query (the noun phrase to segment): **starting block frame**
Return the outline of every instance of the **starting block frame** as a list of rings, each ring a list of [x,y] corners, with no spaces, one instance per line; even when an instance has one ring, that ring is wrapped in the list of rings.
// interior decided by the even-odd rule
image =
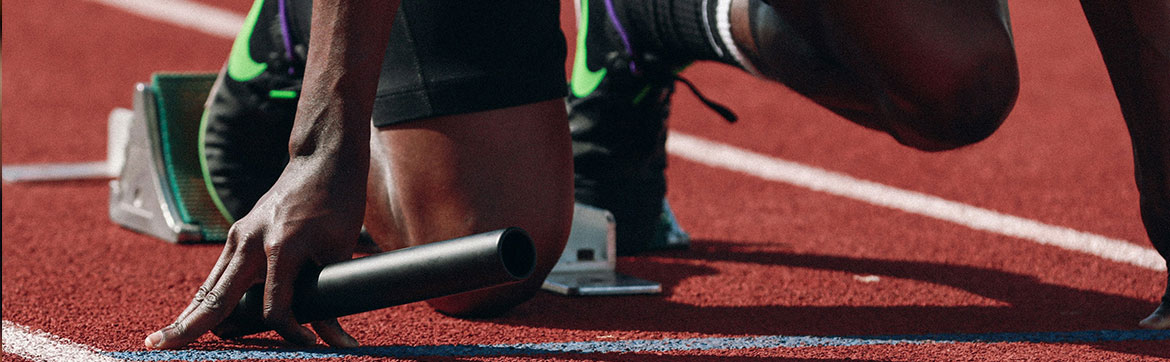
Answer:
[[[216,77],[214,73],[199,74],[155,74],[153,84],[137,83],[133,94],[133,108],[125,133],[127,137],[117,179],[110,182],[109,214],[112,221],[124,227],[174,243],[215,242],[223,241],[230,224],[218,211],[203,184],[198,156],[197,142],[203,103]]]
[[[110,116],[110,128],[117,124],[118,144],[111,140],[110,166],[118,177],[110,182],[109,214],[112,221],[124,227],[173,243],[222,242],[230,225],[218,211],[203,182],[198,156],[198,135],[204,101],[214,82],[216,74],[159,74],[152,77],[152,84],[140,83],[135,85],[132,111],[116,110]],[[543,285],[543,289],[557,294],[574,296],[603,295],[657,294],[662,292],[661,284],[616,272],[616,254],[614,218],[608,211],[576,203],[570,236],[566,248]],[[685,234],[673,224],[671,236],[688,241]]]
[[[662,290],[660,283],[633,277],[616,272],[616,232],[613,214],[608,211],[582,204],[576,203],[574,207],[574,213],[570,235],[562,255],[543,284],[542,289],[558,294],[579,296],[604,295],[659,294]]]
[[[157,122],[147,122],[158,117],[156,101],[153,93],[146,84],[137,83],[133,97],[133,113],[129,126],[128,141],[126,147],[124,165],[118,178],[110,182],[110,192],[109,213],[111,220],[127,228],[157,237],[171,243],[197,241],[201,239],[200,226],[182,222],[177,210],[171,205],[177,205],[174,197],[164,185],[169,184],[164,177],[161,144]]]

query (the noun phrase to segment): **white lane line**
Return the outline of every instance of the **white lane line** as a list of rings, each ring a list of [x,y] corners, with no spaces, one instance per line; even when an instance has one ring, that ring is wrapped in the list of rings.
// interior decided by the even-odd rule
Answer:
[[[3,165],[1,170],[3,181],[7,183],[24,182],[57,181],[88,179],[106,179],[117,176],[106,161],[92,161],[88,162],[68,163],[53,163],[18,165]]]
[[[534,356],[564,354],[589,354],[721,350],[810,348],[830,346],[851,346],[970,343],[1079,343],[1165,340],[1170,338],[1170,331],[1156,330],[1109,330],[1058,332],[1026,332],[856,336],[804,336],[768,335],[760,336],[651,339],[505,344],[490,345],[482,344],[399,346],[371,346],[348,349],[314,348],[281,349],[175,350],[137,350],[104,352],[40,331],[5,320],[3,326],[3,351],[37,362],[82,361],[114,362],[127,360],[140,361],[203,361],[246,360],[302,360],[357,357],[390,358]]]
[[[181,0],[89,0],[99,3],[118,8],[131,13],[148,18],[173,24],[228,39],[234,39],[244,20],[244,16],[222,9],[190,1]]]
[[[1099,330],[1066,332],[1029,332],[856,336],[802,336],[770,335],[758,336],[679,338],[506,344],[491,345],[481,344],[402,346],[372,346],[348,349],[328,349],[320,348],[289,350],[274,349],[256,350],[178,350],[110,352],[112,356],[137,361],[193,361],[250,360],[308,360],[363,357],[367,359],[429,359],[437,357],[444,359],[506,357],[522,357],[534,359],[550,355],[579,354],[656,353],[674,351],[744,350],[871,346],[928,345],[964,343],[1028,343],[1036,345],[1054,343],[1090,343],[1132,341],[1157,341],[1170,339],[1170,331],[1144,330]],[[689,354],[678,357],[685,359],[699,354]],[[591,359],[586,356],[579,356],[583,359]]]
[[[41,331],[32,330],[28,327],[4,320],[2,335],[4,352],[11,353],[30,360],[40,362],[73,361],[83,361],[112,362],[120,360],[102,354],[93,348]]]
[[[1167,269],[1166,263],[1155,250],[1112,238],[1005,214],[940,198],[935,196],[904,190],[793,162],[779,159],[672,131],[668,141],[668,149],[671,154],[714,167],[737,171],[772,181],[782,182],[818,191],[959,224],[973,229],[995,233],[1085,253],[1162,272]],[[151,1],[127,0],[90,0],[125,8],[137,14],[164,21],[177,22],[174,18],[157,14],[185,13],[185,7],[197,6],[216,16],[204,15],[196,18],[198,25],[191,28],[231,39],[242,24],[243,17],[230,12],[181,0]],[[152,11],[135,10],[148,8]]]
[[[727,145],[672,131],[668,138],[667,147],[670,154],[709,166],[740,172],[767,180],[786,183],[826,193],[958,224],[977,230],[1000,234],[1097,256],[1107,259],[1161,271],[1166,270],[1166,263],[1155,250],[1138,246],[1129,242],[1049,224],[960,203],[921,193],[901,189],[818,168],[776,158]]]
[[[103,161],[95,161],[72,163],[53,163],[10,165],[3,165],[2,170],[3,181],[7,183],[26,182],[60,181],[90,179],[106,179],[119,176],[125,161],[125,153],[129,139],[130,125],[134,116],[134,111],[123,108],[115,108],[108,116],[107,129],[107,158]]]

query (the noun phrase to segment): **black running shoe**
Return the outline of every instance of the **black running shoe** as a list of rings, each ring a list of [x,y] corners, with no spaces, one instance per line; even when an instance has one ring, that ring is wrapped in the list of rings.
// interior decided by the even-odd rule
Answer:
[[[256,0],[232,48],[225,70],[218,79],[201,125],[200,146],[205,181],[213,199],[224,216],[231,222],[243,217],[277,180],[288,161],[287,145],[293,124],[304,68],[304,45],[293,46],[295,42],[287,30],[283,6],[276,1]]]
[[[688,64],[670,64],[651,54],[634,50],[617,15],[613,13],[613,0],[580,0],[577,4],[579,30],[568,104],[575,166],[576,201],[608,210],[614,214],[616,221],[618,254],[629,255],[650,250],[686,248],[690,240],[678,227],[664,201],[666,191],[665,170],[667,164],[665,147],[670,101],[676,81],[682,81],[694,91],[694,86],[675,75]],[[730,120],[735,118],[726,108],[712,103],[699,95],[702,101]]]

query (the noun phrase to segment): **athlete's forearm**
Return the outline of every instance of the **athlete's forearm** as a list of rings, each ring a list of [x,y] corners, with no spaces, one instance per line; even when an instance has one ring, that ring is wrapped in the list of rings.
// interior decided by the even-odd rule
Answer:
[[[308,54],[302,93],[289,145],[290,157],[294,160],[301,158],[340,158],[348,162],[368,159],[368,139],[373,99],[391,24],[398,7],[399,0],[319,0],[314,2],[311,34],[312,42]]]

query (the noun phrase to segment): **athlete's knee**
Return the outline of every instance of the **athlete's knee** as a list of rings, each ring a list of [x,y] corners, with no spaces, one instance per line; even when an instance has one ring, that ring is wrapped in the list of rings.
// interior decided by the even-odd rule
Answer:
[[[565,222],[544,223],[539,227],[528,227],[534,242],[536,262],[535,269],[527,279],[519,283],[435,299],[428,301],[431,307],[444,314],[467,318],[488,318],[502,315],[519,305],[531,299],[540,289],[545,278],[560,257],[569,233],[571,213],[564,217],[553,216],[567,220]]]
[[[940,33],[932,35],[912,36],[904,39],[892,33],[873,37],[858,34],[858,29],[836,33],[826,22],[810,20],[831,18],[816,6],[802,6],[784,2],[769,5],[753,0],[749,4],[751,40],[745,48],[749,62],[760,76],[781,82],[862,124],[888,132],[902,143],[923,150],[947,150],[979,142],[996,131],[1014,104],[1018,90],[1018,75],[1015,53],[1010,34],[998,21],[971,27],[972,33],[957,37],[935,28],[920,30]]]
[[[948,150],[974,144],[991,136],[1001,125],[1014,105],[1017,97],[1019,84],[1014,52],[1008,43],[1006,48],[989,47],[968,52],[950,62],[922,64],[923,76],[910,79],[895,79],[890,82],[901,86],[889,90],[886,104],[892,111],[894,125],[890,127],[895,138],[906,145],[928,151]]]

